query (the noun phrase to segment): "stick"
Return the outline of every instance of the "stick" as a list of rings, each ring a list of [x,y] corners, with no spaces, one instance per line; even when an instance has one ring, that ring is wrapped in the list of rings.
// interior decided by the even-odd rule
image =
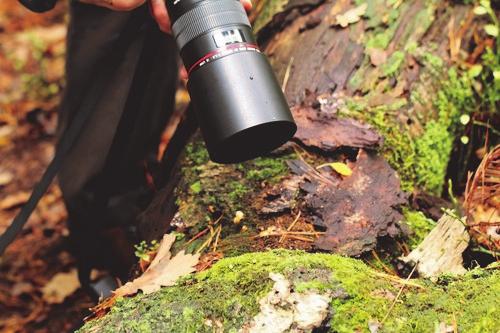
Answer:
[[[381,322],[383,324],[388,317],[402,293],[405,287],[405,284],[403,284],[400,289],[397,295],[387,313]],[[411,277],[416,269],[418,264],[419,263],[416,263],[408,277],[407,277],[405,281],[408,282]]]
[[[301,212],[300,209],[296,217],[289,227],[288,226],[287,231],[291,231],[291,230],[295,225],[296,223],[299,219],[301,215]],[[282,235],[279,241],[279,243],[281,243],[286,239],[286,235]]]
[[[289,78],[291,70],[291,67],[294,60],[294,59],[293,55],[290,59],[290,60],[286,69],[282,86],[282,91],[285,92],[286,88]]]
[[[411,282],[407,280],[399,278],[399,277],[380,272],[374,272],[373,274],[380,277],[387,278],[387,279],[400,284],[405,285],[412,287],[414,287],[425,290],[426,289],[425,287],[413,282]]]

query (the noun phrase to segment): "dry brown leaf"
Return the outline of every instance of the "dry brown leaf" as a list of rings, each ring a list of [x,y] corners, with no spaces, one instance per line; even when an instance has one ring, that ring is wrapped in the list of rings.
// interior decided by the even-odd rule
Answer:
[[[342,14],[337,15],[336,18],[336,24],[341,26],[343,28],[347,27],[350,24],[358,22],[365,13],[366,13],[367,5],[365,2],[364,4],[349,10]]]
[[[42,294],[45,301],[51,304],[58,304],[63,302],[66,297],[74,293],[80,286],[80,285],[76,268],[66,273],[58,273],[52,277],[52,278],[42,289]]]
[[[14,176],[11,172],[7,171],[0,171],[0,186],[4,186],[7,185],[13,180]]]
[[[134,294],[141,290],[146,294],[154,292],[158,290],[162,287],[174,285],[179,278],[195,271],[195,267],[199,260],[199,254],[191,255],[181,251],[171,259],[171,247],[175,241],[175,235],[171,234],[165,234],[160,244],[157,254],[149,267],[141,276],[119,288],[113,293],[117,296],[122,296]]]
[[[30,196],[30,192],[19,192],[8,196],[4,199],[0,201],[0,210],[6,210],[15,208],[23,204],[28,200]]]

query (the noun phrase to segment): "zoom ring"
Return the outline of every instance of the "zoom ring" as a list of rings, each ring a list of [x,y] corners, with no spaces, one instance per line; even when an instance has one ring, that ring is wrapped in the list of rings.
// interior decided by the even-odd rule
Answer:
[[[193,8],[177,19],[172,28],[179,49],[182,49],[188,42],[212,29],[227,25],[239,24],[251,27],[247,15],[239,1],[235,0],[218,0],[214,1],[207,1],[200,5]]]

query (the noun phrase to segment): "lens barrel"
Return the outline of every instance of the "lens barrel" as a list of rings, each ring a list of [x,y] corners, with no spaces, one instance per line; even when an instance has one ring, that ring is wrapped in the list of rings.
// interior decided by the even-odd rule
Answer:
[[[258,48],[246,14],[239,0],[167,0],[167,7],[172,23],[172,29],[189,77],[187,87],[198,118],[210,157],[213,161],[221,163],[234,163],[254,158],[281,146],[293,136],[297,129],[287,103],[267,58]]]

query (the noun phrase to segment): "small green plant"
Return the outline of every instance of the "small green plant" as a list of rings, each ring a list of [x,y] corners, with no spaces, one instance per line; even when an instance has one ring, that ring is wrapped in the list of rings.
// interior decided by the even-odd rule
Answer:
[[[487,16],[489,23],[484,26],[484,30],[487,35],[494,38],[494,46],[487,47],[481,58],[483,64],[474,64],[469,70],[469,77],[475,79],[480,90],[478,93],[481,95],[481,107],[484,111],[495,112],[498,110],[497,104],[500,100],[500,43],[498,38],[500,29],[500,23],[494,11],[491,6],[490,0],[481,0],[479,5],[474,8],[474,13],[478,16]]]
[[[484,29],[487,34],[493,37],[498,37],[500,28],[500,23],[494,11],[491,6],[490,0],[481,0],[478,6],[474,7],[474,13],[479,16],[484,15],[488,15],[492,22],[492,23],[485,25]]]
[[[151,253],[156,251],[158,249],[159,245],[158,241],[154,240],[149,244],[145,241],[142,241],[138,244],[134,245],[135,251],[134,253],[136,257],[137,257],[141,260],[148,262],[151,260]]]

